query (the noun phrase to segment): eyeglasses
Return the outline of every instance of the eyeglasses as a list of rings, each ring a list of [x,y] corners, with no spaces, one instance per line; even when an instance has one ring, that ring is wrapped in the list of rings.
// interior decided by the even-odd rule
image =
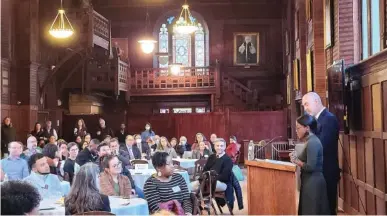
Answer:
[[[115,168],[121,167],[122,163],[123,162],[118,162],[117,164],[113,164],[112,167]]]

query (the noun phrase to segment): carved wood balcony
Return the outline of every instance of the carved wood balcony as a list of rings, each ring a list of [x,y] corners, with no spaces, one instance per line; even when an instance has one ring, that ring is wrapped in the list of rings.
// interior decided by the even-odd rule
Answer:
[[[205,94],[217,94],[219,86],[216,81],[219,80],[219,72],[218,67],[183,67],[178,75],[174,75],[170,74],[169,70],[165,68],[135,69],[130,73],[130,83],[131,87],[130,92],[130,96],[139,96],[162,95],[182,95]]]

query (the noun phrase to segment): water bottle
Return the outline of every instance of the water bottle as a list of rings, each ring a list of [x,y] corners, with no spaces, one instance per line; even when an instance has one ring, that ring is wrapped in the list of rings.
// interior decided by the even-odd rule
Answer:
[[[253,140],[250,140],[249,144],[248,145],[248,160],[254,160],[255,156],[254,155],[254,151],[255,147],[254,149],[255,146]]]

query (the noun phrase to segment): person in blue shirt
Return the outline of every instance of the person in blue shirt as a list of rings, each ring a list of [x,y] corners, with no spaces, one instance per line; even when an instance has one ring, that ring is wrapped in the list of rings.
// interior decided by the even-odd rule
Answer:
[[[152,130],[151,125],[150,123],[146,123],[145,128],[145,132],[144,130],[141,134],[142,143],[146,143],[148,138],[150,137],[154,137],[155,136],[155,132]]]
[[[28,166],[26,160],[25,160],[20,157],[22,153],[23,147],[22,143],[14,141],[15,142],[10,142],[8,145],[9,156],[8,157],[1,160],[0,163],[1,170],[8,179],[9,180],[20,180],[28,176],[29,175],[29,171]]]
[[[31,174],[27,177],[24,180],[32,185],[37,188],[40,194],[43,198],[47,198],[51,196],[59,196],[57,197],[63,196],[61,185],[61,183],[57,175],[50,174],[50,168],[47,162],[47,158],[41,153],[36,153],[29,158],[28,164],[31,169]]]

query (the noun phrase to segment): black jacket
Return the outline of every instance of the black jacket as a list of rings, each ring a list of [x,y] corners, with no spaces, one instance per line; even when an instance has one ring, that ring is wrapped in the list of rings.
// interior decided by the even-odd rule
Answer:
[[[128,149],[126,145],[122,145],[121,147],[120,145],[120,151],[121,151],[125,152],[125,156],[130,160],[137,159],[141,159],[141,153],[138,147],[134,145],[132,146],[132,150],[134,158],[130,158],[130,155]],[[124,155],[123,153],[122,155]]]
[[[16,140],[16,130],[12,126],[8,126],[4,124],[2,124],[1,131],[1,150],[4,151],[5,149],[6,153],[8,148],[8,143]]]
[[[118,138],[119,144],[125,144],[125,140],[127,135],[129,135],[125,129],[123,133],[121,130],[117,130],[119,131],[116,131],[115,136]]]
[[[97,155],[93,154],[87,147],[80,152],[79,153],[76,158],[76,162],[80,167],[88,162],[95,162],[96,158],[97,160]]]

